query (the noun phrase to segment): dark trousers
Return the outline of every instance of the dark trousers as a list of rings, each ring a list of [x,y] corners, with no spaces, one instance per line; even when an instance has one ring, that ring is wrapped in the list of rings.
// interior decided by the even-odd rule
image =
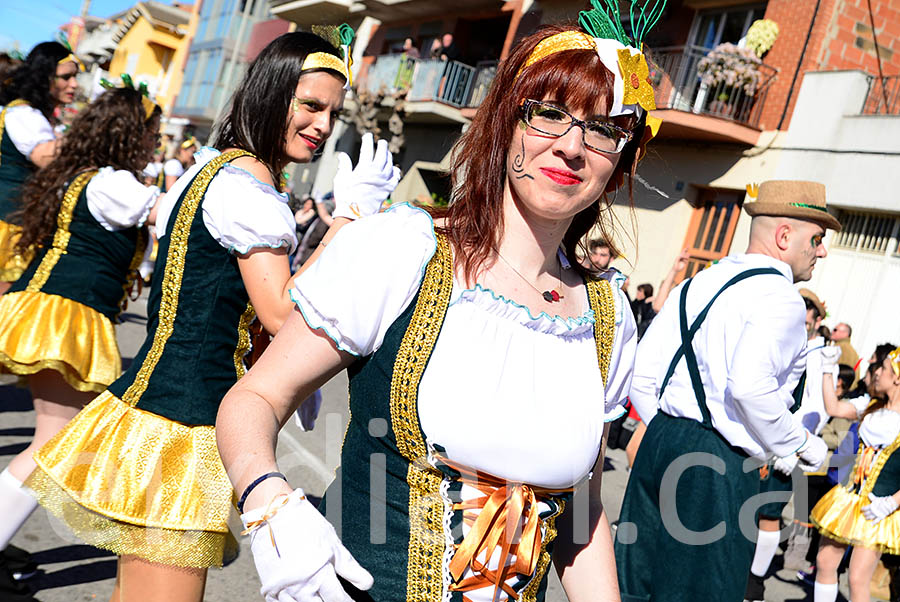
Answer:
[[[748,572],[755,544],[740,531],[738,519],[742,505],[759,491],[758,470],[745,471],[746,454],[730,445],[716,432],[693,420],[673,417],[660,413],[651,422],[639,449],[626,489],[616,535],[615,550],[619,582],[623,602],[695,602],[699,601],[736,602],[743,600]],[[755,535],[755,507],[748,513],[751,538]],[[702,452],[696,456],[684,456],[693,452]]]

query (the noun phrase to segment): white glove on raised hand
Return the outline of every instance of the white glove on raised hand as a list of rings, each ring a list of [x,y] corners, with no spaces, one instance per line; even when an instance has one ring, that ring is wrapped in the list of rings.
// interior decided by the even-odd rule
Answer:
[[[828,448],[826,443],[819,437],[807,432],[807,440],[797,452],[799,459],[798,465],[803,472],[818,472],[827,458]]]
[[[251,538],[251,550],[262,585],[260,592],[267,602],[305,602],[310,600],[329,602],[353,602],[338,580],[338,574],[361,590],[368,590],[374,583],[372,576],[357,562],[339,540],[332,526],[307,500],[302,489],[298,488],[287,497],[276,498],[267,508],[257,508],[241,515],[241,519]]]
[[[879,497],[870,492],[868,497],[871,502],[870,504],[861,508],[862,513],[866,519],[872,521],[875,525],[898,509],[898,503],[891,495],[887,496]]]
[[[356,168],[353,167],[350,157],[345,153],[338,153],[338,168],[334,178],[333,189],[335,203],[334,218],[343,217],[351,220],[375,214],[400,181],[401,171],[393,165],[393,158],[388,149],[387,140],[379,140],[376,147],[372,133],[365,133],[362,138],[360,153]]]
[[[776,457],[773,465],[773,469],[786,476],[790,476],[794,469],[797,465],[799,460],[797,454],[792,454],[785,457]]]
[[[837,365],[842,352],[841,348],[834,346],[826,346],[820,350],[821,362],[821,366],[823,374],[828,374],[833,372]]]

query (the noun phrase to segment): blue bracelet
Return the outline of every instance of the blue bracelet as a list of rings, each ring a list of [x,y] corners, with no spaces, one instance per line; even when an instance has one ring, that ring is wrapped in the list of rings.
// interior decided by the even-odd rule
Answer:
[[[287,481],[287,479],[285,475],[279,472],[270,472],[260,476],[249,485],[247,487],[242,494],[237,504],[237,508],[242,515],[244,511],[243,507],[246,500],[249,495],[255,487],[265,480],[272,477],[277,477]]]

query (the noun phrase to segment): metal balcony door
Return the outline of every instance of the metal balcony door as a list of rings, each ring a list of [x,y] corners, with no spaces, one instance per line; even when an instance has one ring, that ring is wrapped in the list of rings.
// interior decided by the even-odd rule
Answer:
[[[690,222],[683,247],[689,250],[690,258],[684,272],[678,276],[678,281],[690,277],[729,253],[740,213],[744,192],[722,189],[704,188],[701,192]]]

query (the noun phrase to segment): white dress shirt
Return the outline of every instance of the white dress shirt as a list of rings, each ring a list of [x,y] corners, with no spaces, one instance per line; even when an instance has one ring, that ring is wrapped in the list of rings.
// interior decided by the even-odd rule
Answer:
[[[820,336],[808,341],[808,348],[806,364],[806,380],[801,405],[795,415],[807,430],[816,435],[821,432],[830,417],[825,410],[822,387],[824,372],[822,351],[827,347],[824,338]],[[836,366],[832,374],[836,381],[837,373]]]
[[[792,283],[792,272],[787,264],[763,254],[734,254],[694,276],[686,301],[689,325],[727,281],[747,269],[773,267],[783,275],[764,274],[751,277],[733,285],[719,296],[692,341],[713,426],[728,442],[755,457],[764,458],[772,454],[786,456],[797,451],[806,442],[807,432],[788,410],[795,403],[792,394],[805,367],[806,334],[804,302]],[[644,421],[648,423],[658,410],[675,417],[683,417],[703,421],[684,357],[679,361],[661,400],[658,395],[671,361],[681,345],[679,318],[682,283],[672,291],[658,316],[653,321],[639,344],[630,398]]]

